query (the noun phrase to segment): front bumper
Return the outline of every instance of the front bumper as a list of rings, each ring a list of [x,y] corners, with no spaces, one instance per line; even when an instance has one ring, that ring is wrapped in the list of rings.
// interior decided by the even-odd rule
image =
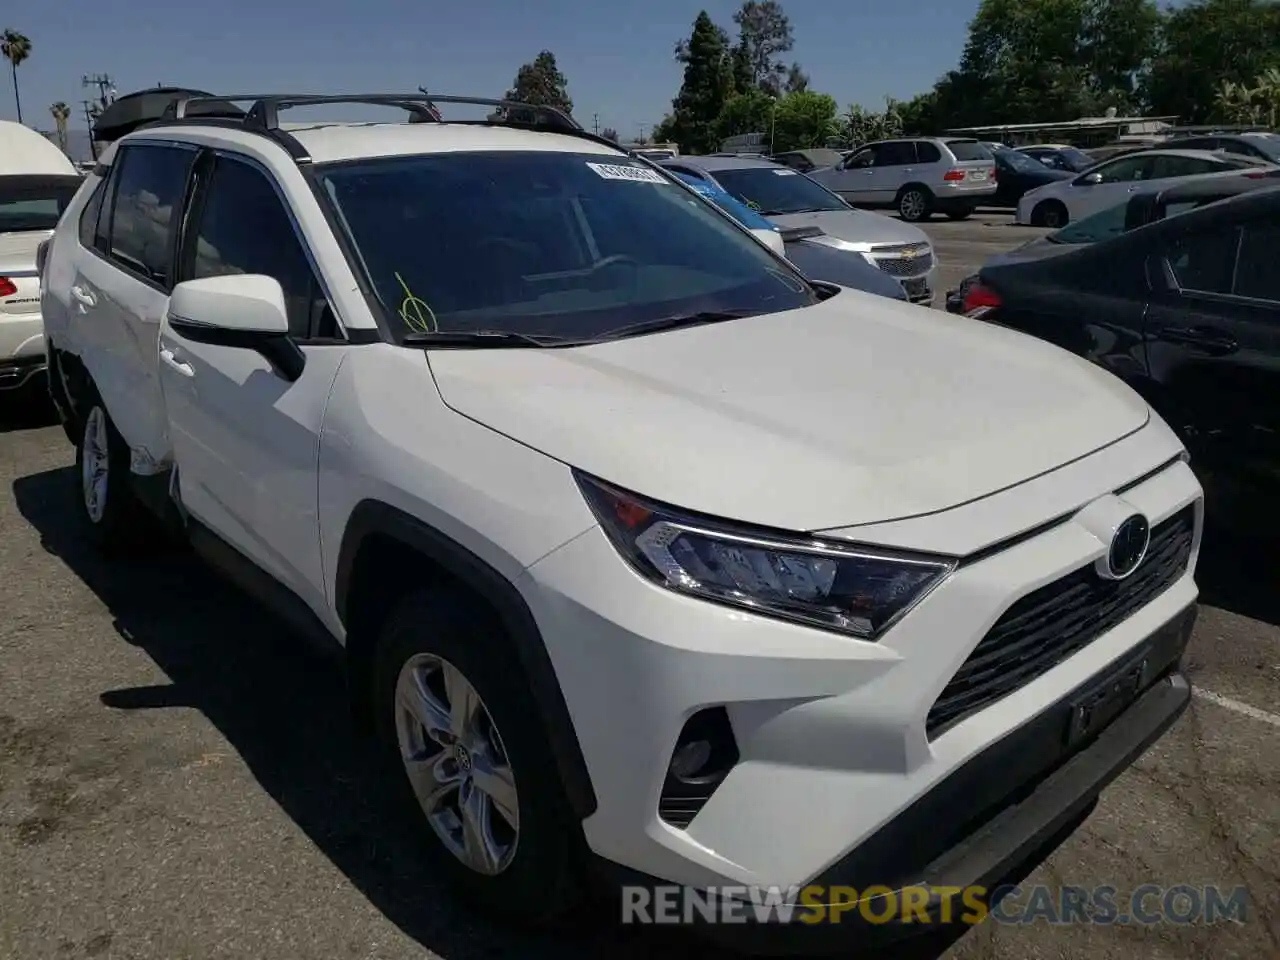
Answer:
[[[766,955],[841,954],[853,946],[884,946],[953,925],[980,923],[983,913],[974,907],[993,908],[1008,888],[1024,879],[1086,819],[1103,791],[1174,724],[1190,702],[1191,688],[1179,665],[1196,619],[1197,608],[1192,604],[1139,647],[1122,665],[1141,659],[1154,679],[1113,721],[1092,732],[1092,740],[1072,746],[1067,737],[1082,703],[1097,693],[1097,680],[1088,682],[1052,704],[1007,737],[978,754],[845,857],[814,879],[803,894],[783,907],[755,911],[750,900],[735,911],[722,901],[716,910],[690,915],[694,921],[721,920],[699,924],[704,934],[747,953]],[[651,890],[650,902],[657,902],[658,882],[623,871],[617,878],[629,885]]]
[[[1019,599],[1097,561],[1107,547],[1078,517],[1069,517],[1036,533],[1023,519],[1025,491],[1014,490],[928,518],[935,543],[1017,516],[1017,539],[965,563],[875,644],[757,616],[675,593],[641,579],[595,527],[531,566],[519,585],[539,626],[564,695],[599,803],[582,827],[595,855],[644,875],[698,890],[737,885],[803,886],[825,876],[991,747],[1014,735],[1058,701],[1134,651],[1196,601],[1194,570],[1202,521],[1200,486],[1186,463],[1178,462],[1123,490],[1123,499],[1157,524],[1192,506],[1195,516],[1195,542],[1184,572],[1150,601],[1053,667],[988,707],[930,737],[925,726],[933,704],[998,619]],[[674,745],[686,721],[705,707],[725,707],[741,759],[684,829],[659,818],[659,801]],[[1080,496],[1079,474],[1120,488],[1156,465],[1136,452],[1152,441],[1149,429],[1065,471],[1078,478],[1062,498]],[[885,536],[875,541],[886,546],[915,546]],[[1038,510],[1058,509],[1042,496]]]

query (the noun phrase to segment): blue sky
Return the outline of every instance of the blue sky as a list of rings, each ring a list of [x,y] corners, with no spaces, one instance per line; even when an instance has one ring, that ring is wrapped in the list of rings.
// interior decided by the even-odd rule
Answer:
[[[270,90],[294,92],[413,91],[420,83],[440,93],[501,97],[519,67],[545,48],[552,50],[567,77],[577,119],[590,127],[593,115],[628,138],[660,121],[679,85],[682,73],[671,55],[674,42],[688,34],[699,9],[706,8],[716,22],[732,29],[733,0],[650,0],[632,5],[570,0],[478,0],[435,4],[419,0],[219,0],[131,0],[120,5],[94,0],[4,0],[0,28],[17,29],[33,40],[32,57],[18,69],[26,122],[51,130],[48,105],[60,99],[74,106],[73,125],[83,126],[81,77],[87,73],[109,73],[122,93],[159,83],[236,93]],[[886,93],[903,99],[924,90],[957,61],[978,0],[794,0],[784,3],[796,33],[793,56],[809,71],[815,88],[835,95],[842,108],[853,102],[878,107]],[[15,117],[8,69],[0,77],[0,119]]]

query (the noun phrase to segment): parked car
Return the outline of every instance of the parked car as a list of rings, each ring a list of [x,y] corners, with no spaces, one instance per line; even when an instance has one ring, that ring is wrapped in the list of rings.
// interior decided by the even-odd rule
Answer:
[[[20,389],[45,372],[46,364],[39,287],[37,254],[40,243],[50,237],[61,213],[80,186],[83,179],[67,156],[46,138],[26,126],[10,121],[0,121],[0,393]]]
[[[804,174],[772,162],[734,157],[684,157],[663,164],[667,169],[704,180],[723,189],[783,228],[819,231],[805,239],[805,243],[826,246],[846,254],[866,259],[900,283],[913,303],[933,303],[937,265],[930,239],[920,228],[878,214],[852,209],[849,204]],[[798,254],[808,265],[801,269],[827,269],[837,259],[798,248]]]
[[[1078,148],[1064,144],[1040,144],[1017,147],[1017,151],[1052,169],[1073,173],[1085,172],[1099,161]]]
[[[1118,236],[1122,233],[1214,202],[1255,190],[1272,188],[1280,174],[1279,167],[1275,176],[1263,177],[1241,174],[1223,177],[1212,175],[1177,183],[1164,189],[1135,194],[1128,200],[1041,237],[1030,240],[1008,251],[996,254],[985,261],[983,268],[1039,260],[1069,252],[1084,244],[1092,244]],[[962,281],[957,290],[947,292],[946,306],[947,312],[962,313],[969,309],[965,299],[979,277],[976,272]]]
[[[857,206],[893,208],[904,221],[915,222],[926,220],[937,211],[956,221],[970,216],[979,205],[990,202],[996,191],[994,160],[990,151],[975,139],[918,138],[881,141],[869,144],[853,152],[837,167],[812,172],[814,180]]]
[[[1184,149],[1203,150],[1249,156],[1274,164],[1280,164],[1280,133],[1255,131],[1236,134],[1222,133],[1172,138],[1159,144],[1161,149]]]
[[[1243,502],[1263,505],[1254,516],[1255,527],[1274,512],[1274,494],[1280,487],[1280,322],[1280,273],[1275,264],[1275,251],[1280,248],[1280,185],[1267,184],[1051,258],[984,266],[965,299],[969,315],[1051,341],[1111,371],[1140,393],[1178,431],[1202,475],[1225,485],[1218,501],[1229,509]]]
[[[837,166],[844,159],[844,152],[833,149],[810,149],[781,152],[773,155],[770,159],[804,173],[808,173],[814,170]]]
[[[1057,228],[1115,205],[1134,193],[1160,187],[1175,181],[1208,174],[1220,173],[1225,174],[1255,167],[1255,163],[1247,159],[1204,151],[1152,150],[1140,151],[1106,161],[1071,179],[1058,181],[1027,192],[1017,206],[1016,223]]]
[[[533,111],[538,123],[423,122],[280,128],[279,113],[339,98],[270,97],[253,105],[246,120],[173,118],[112,143],[60,222],[43,267],[55,402],[76,442],[75,512],[101,548],[148,550],[147,505],[200,554],[338,659],[353,699],[331,709],[357,717],[436,876],[491,911],[533,922],[565,916],[595,877],[725,896],[724,915],[752,917],[743,884],[896,890],[925,881],[994,889],[1023,877],[1088,817],[1105,787],[1179,718],[1191,699],[1181,660],[1195,621],[1202,492],[1174,433],[1115,378],[1033,339],[979,323],[944,323],[912,306],[812,283],[670,178],[552,109],[431,94],[429,103]],[[784,953],[813,937],[879,944],[935,929],[948,900],[898,923],[789,924],[783,915],[705,929]],[[400,109],[413,95],[353,95]],[[821,812],[794,829],[806,799]]]
[[[831,283],[899,300],[909,299],[901,283],[871,263],[865,254],[855,254],[839,250],[822,243],[808,242],[824,235],[817,227],[799,227],[785,228],[777,226],[718,186],[689,173],[673,171],[676,177],[748,229],[759,239],[776,252],[786,257],[811,281]]]
[[[997,190],[986,205],[1003,208],[1016,208],[1023,195],[1031,190],[1069,178],[1071,174],[1064,171],[1055,170],[1017,151],[1007,148],[993,153],[996,175]]]

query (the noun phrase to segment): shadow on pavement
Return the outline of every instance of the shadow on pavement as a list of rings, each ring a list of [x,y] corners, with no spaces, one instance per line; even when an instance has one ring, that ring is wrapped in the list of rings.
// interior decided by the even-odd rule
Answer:
[[[105,691],[99,699],[109,708],[131,710],[183,707],[199,710],[235,748],[264,789],[366,898],[409,937],[448,960],[481,957],[555,958],[559,960],[664,956],[664,960],[714,960],[736,956],[712,948],[682,931],[622,927],[609,906],[587,909],[561,932],[504,931],[457,904],[417,857],[402,820],[381,797],[374,770],[364,758],[348,726],[344,680],[338,667],[314,654],[250,600],[219,579],[191,555],[174,551],[150,562],[106,563],[77,531],[76,512],[68,508],[74,485],[71,469],[63,468],[18,479],[13,486],[18,509],[40,534],[43,548],[60,558],[105,604],[122,639],[142,649],[172,681],[169,685]],[[936,960],[961,934],[941,931],[943,940],[891,955],[898,960]]]
[[[1280,554],[1270,533],[1251,536],[1236,530],[1217,529],[1210,521],[1206,525],[1196,577],[1202,603],[1272,625],[1280,626]]]
[[[5,433],[42,428],[54,425],[58,422],[56,412],[48,395],[48,389],[42,378],[37,378],[17,389],[0,391],[0,433]]]

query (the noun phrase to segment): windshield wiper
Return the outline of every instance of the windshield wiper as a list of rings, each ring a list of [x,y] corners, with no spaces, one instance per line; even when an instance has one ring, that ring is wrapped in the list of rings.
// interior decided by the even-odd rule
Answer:
[[[765,217],[822,212],[829,212],[836,208],[802,207],[800,208],[763,210],[759,213]]]
[[[493,330],[447,330],[427,332],[411,332],[403,337],[402,343],[411,346],[431,346],[479,348],[529,347],[554,347],[578,345],[589,341],[549,335],[526,334],[511,331]]]
[[[704,325],[738,319],[754,315],[756,311],[705,311],[646,320],[604,332],[596,339],[607,340],[689,326]]]

